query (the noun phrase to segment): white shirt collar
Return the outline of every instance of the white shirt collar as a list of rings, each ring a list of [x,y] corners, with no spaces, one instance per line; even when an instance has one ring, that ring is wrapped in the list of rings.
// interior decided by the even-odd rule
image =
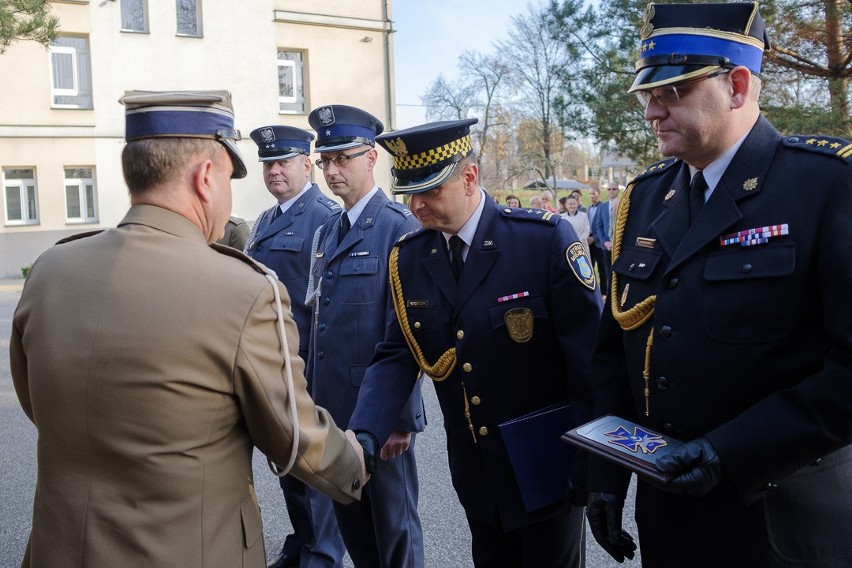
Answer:
[[[279,208],[281,211],[281,213],[285,213],[304,193],[310,189],[312,185],[310,181],[308,181],[303,189],[295,196],[289,199],[284,202],[279,204]]]
[[[486,199],[491,199],[480,187],[480,200],[477,207],[471,216],[459,231],[457,235],[461,238],[464,243],[463,252],[463,258],[466,260],[470,246],[473,241],[485,205]],[[454,234],[442,232],[442,234],[448,246],[449,240]]]
[[[716,159],[705,167],[703,172],[708,188],[705,192],[705,201],[710,196],[728,167],[734,156],[739,149],[748,133],[746,133]],[[690,165],[689,167],[691,179],[695,174],[699,170]]]
[[[373,186],[375,187],[364,196],[350,209],[344,212],[349,218],[350,226],[354,226],[360,215],[366,207],[367,204],[370,200],[379,190],[379,186]]]

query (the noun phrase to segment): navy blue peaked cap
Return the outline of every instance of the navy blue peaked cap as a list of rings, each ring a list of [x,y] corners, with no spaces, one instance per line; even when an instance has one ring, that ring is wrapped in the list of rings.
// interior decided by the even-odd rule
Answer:
[[[395,194],[411,194],[425,192],[444,183],[454,172],[456,164],[473,152],[473,147],[470,132],[470,126],[477,123],[477,118],[459,120],[434,122],[388,133],[377,137],[376,141],[392,155],[393,159],[392,173],[394,177],[391,190]]]
[[[314,138],[314,134],[308,131],[294,127],[282,125],[271,125],[255,129],[250,133],[250,137],[258,145],[258,161],[262,162],[284,160],[300,154],[310,154],[310,143]]]
[[[771,48],[764,23],[760,15],[757,2],[735,3],[648,4],[644,12],[640,48],[640,57],[636,64],[636,78],[628,92],[650,89],[660,86],[700,78],[721,68],[746,67],[755,74],[760,74],[763,53]]]
[[[229,153],[233,166],[232,178],[244,178],[248,173],[236,144],[241,138],[239,130],[234,130],[234,116],[230,92],[223,90],[188,91],[135,91],[127,91],[119,101],[126,106],[125,116],[126,120],[125,138],[128,142],[151,138],[206,138],[215,140],[222,144]]]
[[[384,131],[384,126],[379,119],[367,112],[357,108],[345,105],[328,105],[313,110],[308,117],[309,124],[317,133],[317,139],[314,152],[333,152],[365,145],[375,146],[375,137]]]

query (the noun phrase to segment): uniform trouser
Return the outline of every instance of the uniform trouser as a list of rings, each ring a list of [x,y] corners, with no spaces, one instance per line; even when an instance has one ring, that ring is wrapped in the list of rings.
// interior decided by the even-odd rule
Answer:
[[[504,532],[500,527],[468,517],[468,523],[471,531],[473,560],[475,568],[585,568],[585,523],[583,507],[574,507],[570,512],[514,530]]]
[[[416,434],[412,434],[410,448],[399,457],[387,461],[379,459],[377,469],[363,489],[361,500],[348,505],[333,503],[340,529],[349,554],[356,568],[423,568],[424,561],[422,528],[417,508],[418,504],[419,483],[414,452]]]
[[[601,293],[605,295],[609,293],[609,274],[611,269],[610,264],[610,252],[593,243],[590,247],[590,253],[592,261],[597,267],[599,281],[599,285],[601,289]]]
[[[302,568],[342,568],[345,548],[335,517],[331,499],[310,486],[306,485],[294,477],[288,475],[280,478],[280,483],[285,500],[288,513],[294,532],[287,536],[281,554],[292,564],[297,564]]]

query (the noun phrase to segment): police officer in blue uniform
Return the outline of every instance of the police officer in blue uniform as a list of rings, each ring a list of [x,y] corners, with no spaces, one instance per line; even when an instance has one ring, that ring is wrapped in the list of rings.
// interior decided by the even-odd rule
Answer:
[[[614,241],[612,284],[594,356],[595,414],[615,414],[686,442],[684,447],[658,459],[656,467],[674,478],[660,487],[639,479],[636,512],[643,567],[734,566],[837,568],[852,565],[852,344],[852,222],[852,143],[823,136],[781,136],[759,112],[760,63],[769,42],[756,4],[651,4],[646,10],[636,77],[630,92],[636,92],[666,160],[652,166],[630,184],[619,205]],[[594,458],[590,462],[588,516],[595,539],[618,560],[633,556],[633,538],[622,530],[620,520],[629,472]]]
[[[374,181],[373,171],[376,161],[375,136],[383,130],[383,124],[368,112],[345,105],[331,105],[314,109],[309,116],[309,123],[317,133],[315,149],[321,156],[316,162],[332,192],[343,201],[343,210],[332,216],[316,233],[309,294],[314,310],[314,320],[307,371],[311,381],[314,400],[328,409],[337,424],[347,424],[354,409],[364,372],[384,332],[388,294],[387,262],[392,245],[403,235],[420,227],[406,206],[390,201]],[[414,447],[415,433],[424,430],[425,420],[422,397],[418,388],[411,395],[405,408],[398,409],[393,426],[394,435],[380,451],[388,460],[381,460],[371,468],[373,475],[359,504],[354,507],[334,507],[345,544],[356,567],[414,568],[424,566],[422,530],[417,507],[419,490]]]
[[[258,147],[258,157],[263,166],[263,176],[267,189],[278,202],[259,216],[248,237],[245,252],[274,271],[287,289],[291,299],[291,308],[299,333],[299,356],[306,361],[311,327],[311,309],[304,304],[311,258],[310,251],[311,241],[316,230],[332,214],[341,210],[339,205],[321,193],[319,187],[311,182],[310,144],[314,137],[313,133],[291,126],[271,125],[256,129],[249,134]],[[334,568],[342,566],[345,550],[329,498],[289,475],[279,478],[294,533],[287,535],[281,553],[268,567]]]
[[[544,210],[501,208],[480,189],[469,129],[476,119],[432,123],[383,135],[377,141],[393,155],[394,193],[410,195],[409,205],[425,229],[405,237],[392,251],[390,273],[394,304],[388,314],[387,333],[367,371],[351,424],[361,438],[367,435],[381,441],[389,436],[394,418],[412,390],[418,369],[433,379],[444,418],[452,480],[471,529],[473,563],[478,567],[583,566],[583,508],[564,502],[564,482],[544,505],[527,510],[500,429],[500,424],[573,397],[587,400],[589,361],[600,312],[600,294],[587,252],[569,223]]]

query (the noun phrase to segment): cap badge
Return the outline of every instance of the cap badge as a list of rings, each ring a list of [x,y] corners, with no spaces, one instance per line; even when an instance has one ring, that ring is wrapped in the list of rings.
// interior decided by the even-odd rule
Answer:
[[[654,30],[654,26],[651,22],[655,15],[655,8],[653,3],[646,4],[643,14],[643,25],[640,31],[640,38],[644,40],[648,38]]]
[[[268,143],[275,141],[276,139],[274,131],[272,128],[264,128],[259,131],[259,134],[263,142]]]
[[[386,140],[385,144],[389,151],[396,156],[403,156],[408,154],[406,146],[403,140],[399,136],[394,140]]]
[[[335,123],[334,111],[332,107],[324,107],[317,110],[317,115],[320,121],[323,126],[327,126]]]

